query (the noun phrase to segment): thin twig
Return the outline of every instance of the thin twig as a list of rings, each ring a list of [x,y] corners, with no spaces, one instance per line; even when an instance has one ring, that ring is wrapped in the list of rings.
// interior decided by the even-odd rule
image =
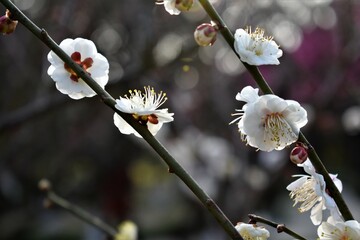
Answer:
[[[136,130],[152,147],[162,158],[167,164],[172,173],[178,176],[189,188],[208,210],[231,238],[235,240],[244,240],[237,231],[234,226],[227,217],[209,196],[203,190],[191,176],[186,171],[172,156],[158,140],[148,131],[147,127],[142,125],[135,121],[131,115],[119,111],[115,106],[116,103],[114,98],[94,81],[89,74],[85,71],[68,56],[47,33],[44,29],[41,29],[28,18],[9,0],[0,0],[3,5],[10,10],[14,19],[18,20],[22,24],[44,43],[63,61],[95,91],[105,104],[111,108]],[[208,204],[210,201],[212,204]]]
[[[324,181],[325,179],[327,189],[335,201],[345,221],[354,219],[348,207],[341,194],[335,185],[330,176],[328,172],[313,147],[311,147],[308,152],[309,158],[318,173],[324,176]],[[198,0],[203,7],[211,19],[218,24],[220,24],[219,30],[222,35],[236,55],[239,57],[234,48],[234,36],[225,24],[221,17],[214,8],[211,3],[207,0]],[[253,77],[257,84],[264,94],[273,94],[272,90],[269,86],[259,70],[256,66],[252,66],[244,62],[242,62],[247,69]],[[305,137],[301,131],[299,134],[299,141],[303,143],[308,146],[311,146],[307,139]]]
[[[250,222],[251,224],[255,224],[258,222],[260,222],[270,226],[276,229],[277,229],[278,233],[284,232],[293,237],[296,239],[302,240],[306,240],[306,238],[305,238],[288,228],[283,224],[281,224],[271,221],[260,216],[255,215],[253,214],[249,214],[248,217],[250,218]]]
[[[101,230],[105,233],[110,236],[114,236],[117,234],[117,230],[111,226],[109,225],[99,218],[91,214],[85,210],[61,197],[54,192],[51,187],[51,183],[46,179],[42,179],[39,183],[39,187],[41,191],[45,192],[47,197],[45,202],[46,207],[51,206],[55,204],[59,206],[68,211],[78,218],[83,220],[88,223],[96,227]]]

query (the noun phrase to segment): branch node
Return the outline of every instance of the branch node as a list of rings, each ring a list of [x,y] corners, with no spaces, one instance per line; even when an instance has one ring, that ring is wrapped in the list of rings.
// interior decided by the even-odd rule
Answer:
[[[284,231],[286,228],[284,224],[278,224],[276,228],[278,233],[284,232]]]

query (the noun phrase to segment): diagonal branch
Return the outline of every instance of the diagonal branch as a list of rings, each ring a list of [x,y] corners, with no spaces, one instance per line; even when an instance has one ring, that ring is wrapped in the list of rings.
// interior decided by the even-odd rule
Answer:
[[[79,76],[96,92],[103,102],[118,114],[137,131],[152,148],[159,154],[169,167],[171,173],[173,173],[179,177],[189,188],[208,210],[231,238],[235,240],[244,240],[237,231],[234,226],[227,217],[209,196],[203,190],[191,176],[186,171],[172,156],[158,140],[150,133],[146,127],[135,121],[131,115],[119,111],[115,106],[116,102],[114,98],[94,81],[89,74],[85,71],[68,56],[47,33],[44,29],[41,29],[28,18],[9,0],[0,0],[3,5],[10,10],[14,19],[18,20],[21,23],[46,45]]]

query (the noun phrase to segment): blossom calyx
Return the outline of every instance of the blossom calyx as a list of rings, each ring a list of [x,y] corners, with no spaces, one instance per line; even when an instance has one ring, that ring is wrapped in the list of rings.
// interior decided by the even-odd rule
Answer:
[[[200,25],[199,25],[194,32],[194,38],[198,45],[201,46],[210,46],[216,41],[217,33],[217,29],[216,25],[209,23],[204,23]]]
[[[4,35],[10,34],[15,31],[16,27],[18,23],[18,21],[16,20],[12,20],[11,18],[11,14],[9,10],[6,10],[6,11],[5,15],[0,17],[0,32]]]
[[[176,0],[175,2],[175,6],[178,10],[183,11],[189,11],[193,5],[193,0]]]
[[[291,152],[290,155],[290,160],[295,164],[301,164],[306,161],[308,157],[307,148],[301,145],[297,145],[299,146],[294,147]]]

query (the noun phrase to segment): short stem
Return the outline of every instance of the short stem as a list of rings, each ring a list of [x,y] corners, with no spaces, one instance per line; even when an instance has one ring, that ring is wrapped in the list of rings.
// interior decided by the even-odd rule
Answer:
[[[330,194],[334,199],[342,215],[345,220],[352,220],[354,219],[342,196],[335,185],[325,167],[318,156],[314,148],[311,148],[309,152],[309,158],[318,173],[324,176],[327,188]],[[211,3],[207,0],[199,0],[199,1],[213,22],[219,24],[219,30],[229,45],[237,56],[239,57],[234,48],[234,36],[225,24],[221,17],[214,8]],[[257,84],[264,94],[273,94],[272,90],[266,81],[257,67],[248,64],[243,62],[244,65],[253,77]],[[299,141],[300,141],[309,146],[311,145],[309,143],[300,131],[299,137]]]
[[[37,26],[28,18],[9,0],[0,0],[0,1],[5,7],[9,9],[12,14],[13,18],[19,21],[44,43],[82,79],[95,91],[104,102],[107,105],[111,108],[135,129],[153,148],[163,159],[168,164],[170,171],[178,176],[190,189],[209,211],[232,239],[237,240],[244,240],[237,231],[234,226],[226,216],[210,197],[209,197],[197,183],[185,170],[152,135],[145,126],[142,125],[135,121],[130,114],[126,114],[118,110],[115,106],[116,102],[114,98],[102,88],[77,64],[63,51],[47,33],[44,29],[41,29]]]
[[[302,240],[306,240],[305,238],[286,227],[285,226],[284,224],[280,224],[269,220],[259,216],[253,214],[249,214],[248,216],[250,219],[250,223],[255,224],[258,222],[260,222],[277,229],[278,233],[284,232],[293,237],[296,239]]]

